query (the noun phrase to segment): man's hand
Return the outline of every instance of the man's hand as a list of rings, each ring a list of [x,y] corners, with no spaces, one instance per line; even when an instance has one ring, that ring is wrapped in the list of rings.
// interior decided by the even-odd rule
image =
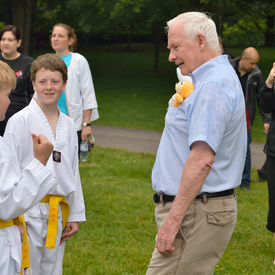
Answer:
[[[180,222],[179,226],[173,225],[169,222],[169,216],[168,216],[163,225],[158,232],[157,237],[156,243],[156,247],[159,253],[166,257],[172,256],[171,255],[171,254],[175,249],[175,247],[173,245],[177,233],[178,233],[181,224]]]
[[[61,239],[60,244],[64,241],[65,241],[71,237],[79,231],[79,223],[77,222],[68,222],[66,225],[64,232],[62,235]]]
[[[49,158],[52,152],[54,147],[52,143],[42,134],[39,134],[37,137],[36,135],[32,133],[33,145],[33,151],[34,157],[38,160],[44,165],[46,165]]]

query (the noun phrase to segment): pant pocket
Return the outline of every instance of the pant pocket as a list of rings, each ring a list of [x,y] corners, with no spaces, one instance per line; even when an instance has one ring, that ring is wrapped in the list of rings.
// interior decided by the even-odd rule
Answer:
[[[228,224],[234,222],[236,217],[236,213],[235,210],[231,210],[231,211],[210,212],[206,212],[207,218],[208,223],[212,224],[219,225],[223,226]]]

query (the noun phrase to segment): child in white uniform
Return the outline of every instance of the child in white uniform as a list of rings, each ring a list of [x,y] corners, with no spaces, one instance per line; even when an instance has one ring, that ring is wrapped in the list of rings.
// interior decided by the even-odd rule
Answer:
[[[53,54],[47,54],[39,57],[33,62],[31,70],[31,76],[34,88],[37,94],[37,98],[32,100],[28,106],[14,115],[9,121],[4,136],[16,150],[21,169],[23,169],[33,156],[29,149],[32,145],[32,141],[29,137],[29,133],[36,133],[41,132],[54,144],[54,148],[52,156],[48,161],[47,166],[56,178],[58,183],[56,192],[49,192],[47,196],[25,214],[29,240],[30,250],[30,262],[31,274],[40,275],[46,274],[57,275],[62,274],[62,266],[65,244],[65,240],[69,238],[79,230],[79,222],[85,221],[85,209],[79,172],[78,163],[78,149],[77,136],[73,120],[61,112],[57,105],[60,96],[65,87],[67,79],[67,68],[63,60]]]
[[[21,172],[19,164],[14,151],[1,136],[0,139],[0,249],[1,253],[0,262],[0,274],[16,275],[20,274],[22,255],[22,246],[19,229],[16,225],[19,220],[19,216],[32,207],[38,202],[49,192],[53,192],[57,183],[51,172],[45,166],[50,155],[53,149],[53,145],[43,135],[33,136],[33,157]],[[10,103],[9,96],[11,89],[16,87],[16,78],[13,70],[5,63],[0,60],[0,120],[4,120],[6,111]],[[28,273],[28,267],[23,271]],[[29,137],[31,140],[31,133]]]

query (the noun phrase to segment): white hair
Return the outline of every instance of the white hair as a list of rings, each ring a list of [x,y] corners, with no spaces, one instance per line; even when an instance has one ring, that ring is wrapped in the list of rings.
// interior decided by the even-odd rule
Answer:
[[[171,26],[175,23],[180,21],[183,25],[183,32],[185,36],[186,37],[192,40],[199,33],[203,34],[205,37],[208,45],[210,49],[216,50],[220,51],[218,36],[215,23],[212,19],[208,17],[205,13],[197,12],[187,12],[181,14],[174,18],[168,21],[167,24],[166,30],[168,31]]]

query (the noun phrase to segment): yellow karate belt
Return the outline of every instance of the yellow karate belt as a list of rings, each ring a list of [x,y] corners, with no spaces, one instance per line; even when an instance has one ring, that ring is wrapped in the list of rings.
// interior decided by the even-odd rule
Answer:
[[[63,217],[62,226],[62,231],[64,230],[66,225],[69,213],[69,206],[64,197],[64,196],[51,195],[47,195],[39,202],[48,203],[49,203],[49,209],[48,228],[46,242],[46,248],[54,249],[56,241],[58,224],[58,209],[59,203],[61,203],[62,219]]]
[[[22,256],[21,269],[20,274],[22,275],[22,270],[25,268],[29,268],[29,245],[27,235],[26,225],[25,222],[24,215],[20,215],[20,216],[12,220],[8,221],[4,221],[0,219],[0,228],[6,228],[15,225],[19,226],[22,222],[24,230],[24,236],[22,246]],[[29,269],[29,273],[30,275],[30,271]]]
[[[15,224],[14,220],[6,221],[0,219],[0,229],[9,227],[15,225]]]

